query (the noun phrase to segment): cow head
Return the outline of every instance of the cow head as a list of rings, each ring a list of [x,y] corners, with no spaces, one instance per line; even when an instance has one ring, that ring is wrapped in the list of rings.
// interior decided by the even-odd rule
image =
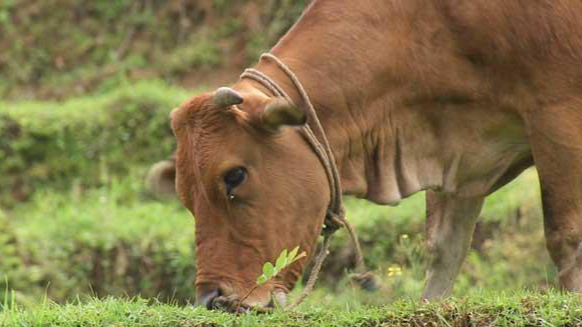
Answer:
[[[297,128],[306,122],[305,112],[282,99],[269,97],[258,91],[237,91],[227,88],[220,88],[215,92],[193,97],[171,113],[172,127],[178,143],[176,155],[176,189],[181,202],[195,215],[197,266],[197,303],[213,308],[225,298],[240,300],[253,288],[264,262],[274,262],[281,251],[298,246],[312,256],[322,226],[330,194],[327,178],[320,162]],[[304,270],[307,260],[302,258],[273,280],[256,289],[245,299],[243,306],[265,307],[272,304],[273,298],[280,299],[291,289]]]

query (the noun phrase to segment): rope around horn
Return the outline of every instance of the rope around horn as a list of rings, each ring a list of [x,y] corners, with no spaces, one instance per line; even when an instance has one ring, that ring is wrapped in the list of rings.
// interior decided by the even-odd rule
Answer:
[[[335,159],[324,130],[314,108],[303,86],[292,70],[273,54],[266,53],[261,56],[261,60],[271,60],[285,73],[292,82],[302,98],[307,108],[308,120],[321,137],[321,142],[314,134],[310,124],[305,124],[301,129],[303,135],[309,143],[320,160],[325,170],[330,186],[330,202],[325,221],[325,226],[322,233],[324,237],[323,244],[319,252],[315,258],[315,262],[304,290],[297,300],[285,309],[289,310],[296,308],[308,295],[312,290],[317,280],[322,264],[329,252],[329,246],[332,235],[339,228],[346,227],[355,247],[356,255],[356,274],[352,277],[364,288],[373,290],[375,281],[371,273],[367,273],[360,245],[355,231],[346,219],[345,211],[342,201],[342,189]],[[256,81],[265,87],[276,96],[282,97],[290,103],[294,103],[287,93],[271,78],[258,70],[251,68],[244,71],[240,78],[248,78]]]

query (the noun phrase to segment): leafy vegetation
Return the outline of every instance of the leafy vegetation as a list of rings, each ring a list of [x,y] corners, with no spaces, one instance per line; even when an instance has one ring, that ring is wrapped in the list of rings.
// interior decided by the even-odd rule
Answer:
[[[289,266],[294,262],[302,258],[306,257],[306,253],[302,252],[298,254],[299,248],[298,246],[292,250],[288,252],[288,249],[283,250],[277,259],[274,266],[271,262],[264,263],[262,269],[262,273],[257,279],[256,285],[262,285],[275,277],[283,270]]]
[[[168,113],[188,96],[186,91],[157,82],[142,82],[134,85],[127,85],[114,91],[92,96],[79,97],[62,102],[34,102],[0,103],[0,169],[2,176],[0,183],[0,203],[7,204],[12,199],[25,200],[37,188],[49,184],[54,188],[70,187],[74,183],[84,186],[103,184],[113,176],[125,175],[131,167],[151,164],[152,158],[163,158],[171,155],[175,143],[169,126]]]

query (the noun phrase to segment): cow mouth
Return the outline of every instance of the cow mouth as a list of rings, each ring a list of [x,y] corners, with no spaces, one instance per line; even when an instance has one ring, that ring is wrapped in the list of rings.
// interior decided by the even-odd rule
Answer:
[[[240,297],[234,294],[226,296],[225,295],[221,295],[211,300],[209,307],[211,309],[220,310],[235,314],[248,312],[267,313],[271,312],[276,308],[283,308],[287,306],[287,293],[283,290],[279,289],[275,289],[271,294],[269,302],[265,305],[250,303],[246,301],[242,302]]]

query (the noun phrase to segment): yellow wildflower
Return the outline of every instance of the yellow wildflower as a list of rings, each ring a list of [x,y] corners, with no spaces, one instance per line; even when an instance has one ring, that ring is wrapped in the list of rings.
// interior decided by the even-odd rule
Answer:
[[[387,268],[387,273],[388,277],[394,277],[402,275],[402,269],[400,266],[396,265],[393,265]]]

